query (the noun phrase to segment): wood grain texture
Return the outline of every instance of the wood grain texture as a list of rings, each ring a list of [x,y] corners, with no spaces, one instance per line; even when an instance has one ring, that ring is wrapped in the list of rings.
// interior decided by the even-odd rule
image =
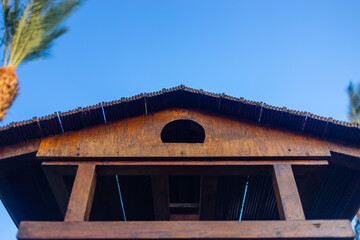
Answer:
[[[195,221],[199,220],[199,214],[171,214],[170,216],[170,220],[173,221]]]
[[[88,221],[95,191],[96,181],[96,165],[92,164],[80,164],[78,168],[69,201],[68,206],[65,217],[65,221]]]
[[[17,238],[20,240],[39,240],[43,239],[54,240],[66,239],[68,240],[91,239],[105,239],[109,240],[122,239],[296,239],[329,238],[333,239],[340,238],[352,239],[354,235],[348,220],[310,220],[308,221],[244,221],[240,222],[236,221],[165,221],[143,222],[138,221],[134,222],[21,222]]]
[[[4,159],[13,157],[20,156],[26,154],[37,152],[41,142],[40,138],[35,140],[33,140],[16,144],[7,146],[0,147],[0,159]]]
[[[358,145],[350,144],[344,142],[330,141],[326,141],[326,145],[327,144],[330,151],[338,153],[344,154],[355,157],[360,158],[360,148]]]
[[[296,183],[294,177],[291,165],[274,165],[273,180],[273,185],[279,211],[280,219],[285,220],[305,220],[305,216],[303,210]]]
[[[65,133],[43,139],[36,157],[43,158],[84,158],[107,157],[111,158],[126,157],[244,157],[330,157],[329,149],[323,140],[292,132],[254,124],[231,118],[196,110],[184,109],[168,109],[160,112],[124,119],[117,122],[105,124],[72,132]],[[160,136],[162,128],[168,123],[179,119],[188,119],[196,122],[203,126],[206,135],[204,143],[162,143]]]

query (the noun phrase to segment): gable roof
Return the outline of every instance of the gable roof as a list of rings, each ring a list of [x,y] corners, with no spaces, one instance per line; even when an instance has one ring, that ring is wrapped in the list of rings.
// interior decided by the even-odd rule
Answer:
[[[150,93],[144,93],[128,98],[122,98],[116,101],[104,102],[91,106],[68,111],[69,112],[60,112],[39,118],[35,117],[31,120],[23,121],[9,124],[0,128],[0,146],[4,146],[35,139],[46,137],[64,132],[71,131],[109,122],[113,122],[121,119],[154,112],[174,107],[199,109],[233,117],[243,120],[268,125],[315,136],[327,139],[345,141],[345,142],[359,145],[360,141],[360,125],[356,123],[352,123],[340,121],[315,115],[311,113],[292,110],[286,108],[274,107],[262,102],[256,102],[229,96],[225,94],[217,94],[194,89],[179,85],[181,86]]]

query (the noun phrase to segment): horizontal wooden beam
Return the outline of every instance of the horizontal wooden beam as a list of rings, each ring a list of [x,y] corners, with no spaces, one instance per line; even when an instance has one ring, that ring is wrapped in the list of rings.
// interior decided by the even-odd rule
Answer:
[[[186,161],[179,161],[175,160],[171,161],[138,161],[135,160],[131,161],[76,161],[72,162],[68,161],[49,161],[43,162],[43,165],[56,171],[57,167],[59,172],[63,168],[63,174],[74,174],[74,168],[68,168],[71,166],[86,163],[86,162],[98,165],[97,172],[100,175],[231,175],[268,174],[274,164],[279,165],[285,164],[309,166],[314,166],[311,168],[304,169],[304,171],[316,170],[316,166],[321,166],[328,165],[328,161],[324,160],[290,160],[276,161],[272,160],[264,161],[210,161],[206,160]]]
[[[16,144],[7,146],[0,147],[0,159],[4,159],[14,157],[23,155],[31,153],[37,152],[40,145],[41,140],[39,139],[35,139],[37,140],[33,140]]]
[[[17,238],[20,240],[39,240],[43,239],[52,240],[58,240],[65,239],[69,240],[88,239],[104,239],[108,240],[123,239],[286,239],[337,238],[345,238],[350,239],[354,237],[349,220],[311,220],[307,221],[207,221],[151,221],[145,222],[141,221],[127,222],[21,222]]]
[[[78,165],[87,162],[99,165],[107,166],[111,165],[116,166],[118,165],[123,166],[226,166],[230,165],[237,166],[250,166],[254,165],[258,166],[281,165],[328,165],[328,160],[290,160],[286,159],[278,160],[228,160],[228,158],[212,160],[207,159],[202,161],[201,158],[197,158],[197,160],[170,160],[172,161],[164,160],[162,161],[150,159],[145,161],[145,160],[140,161],[135,158],[131,158],[134,160],[120,161],[106,161],[108,160],[100,161],[89,161],[79,160],[75,161],[72,158],[71,161],[65,159],[62,161],[52,161],[49,158],[47,161],[43,161],[43,165]]]

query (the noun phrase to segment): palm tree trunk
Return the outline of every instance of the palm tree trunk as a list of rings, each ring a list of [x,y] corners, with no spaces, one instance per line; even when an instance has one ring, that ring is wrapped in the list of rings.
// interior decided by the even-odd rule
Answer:
[[[3,66],[5,67],[0,67],[0,123],[5,118],[7,111],[11,106],[13,102],[18,94],[18,87],[17,76],[15,72],[15,68],[12,66]]]

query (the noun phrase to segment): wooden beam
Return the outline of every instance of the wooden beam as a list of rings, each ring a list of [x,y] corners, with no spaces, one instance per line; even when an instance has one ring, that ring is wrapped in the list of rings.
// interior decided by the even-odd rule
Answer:
[[[96,183],[96,164],[79,164],[78,168],[74,183],[70,197],[68,206],[67,211],[65,217],[65,221],[88,221],[94,195]]]
[[[54,161],[50,159],[46,161],[42,161],[44,165],[78,165],[86,162],[95,164],[101,166],[164,166],[230,166],[254,166],[252,165],[261,166],[286,165],[290,164],[293,165],[303,165],[307,166],[328,165],[328,161],[323,159],[321,160],[288,159],[286,158],[276,160],[272,159],[266,160],[252,159],[242,160],[240,159],[230,160],[230,158],[225,157],[223,158],[214,158],[216,159],[207,158],[207,160],[200,158],[192,158],[188,160],[184,159],[175,159],[170,161],[165,159],[161,161],[157,160],[153,160],[153,158],[149,158],[141,160],[137,159],[129,160],[118,160],[110,161],[105,158],[105,159],[101,161],[87,160],[75,160],[71,159],[71,161],[64,159],[62,161],[56,160]]]
[[[171,214],[170,216],[170,220],[173,221],[198,221],[199,219],[199,214]]]
[[[344,142],[334,141],[330,141],[326,140],[326,143],[330,151],[333,152],[347,155],[355,157],[360,158],[360,150],[359,146],[355,144],[351,144]]]
[[[88,239],[103,239],[107,240],[124,239],[257,239],[303,239],[326,238],[337,239],[335,238],[350,239],[354,238],[354,234],[351,228],[350,221],[346,220],[315,220],[301,221],[200,221],[153,221],[144,222],[140,221],[126,222],[21,222],[17,238],[20,240],[33,240],[37,239],[58,240],[65,239],[69,240]]]
[[[214,220],[215,216],[216,201],[218,182],[218,176],[202,176],[201,179],[200,200],[200,220]]]
[[[291,165],[274,165],[273,178],[273,185],[277,202],[277,204],[279,211],[280,218],[283,220],[305,220],[305,218],[299,195],[293,173]]]
[[[169,196],[169,182],[168,178],[170,178],[166,175],[153,175],[152,177],[151,175],[152,189],[153,194],[154,212],[155,220],[169,220],[170,218]]]
[[[23,155],[31,153],[37,152],[41,142],[41,139],[37,139],[29,141],[20,143],[7,146],[0,147],[0,159],[4,159],[14,157]]]
[[[58,206],[61,213],[64,218],[65,216],[66,211],[69,198],[69,194],[67,189],[62,175],[55,171],[53,171],[45,166],[42,167],[44,174],[46,177],[53,194]]]
[[[162,161],[150,161],[150,159],[146,161],[96,161],[76,161],[72,162],[68,161],[46,161],[42,164],[55,169],[58,167],[60,172],[62,167],[64,167],[64,174],[72,173],[66,170],[72,165],[76,165],[84,163],[92,163],[98,165],[97,172],[100,175],[205,175],[247,175],[268,174],[271,168],[274,164],[279,165],[283,164],[321,166],[328,165],[328,161],[324,160],[268,160],[264,161],[258,160],[247,161],[211,160],[176,160],[170,161],[166,160]],[[307,168],[306,171],[311,171],[317,168]]]

